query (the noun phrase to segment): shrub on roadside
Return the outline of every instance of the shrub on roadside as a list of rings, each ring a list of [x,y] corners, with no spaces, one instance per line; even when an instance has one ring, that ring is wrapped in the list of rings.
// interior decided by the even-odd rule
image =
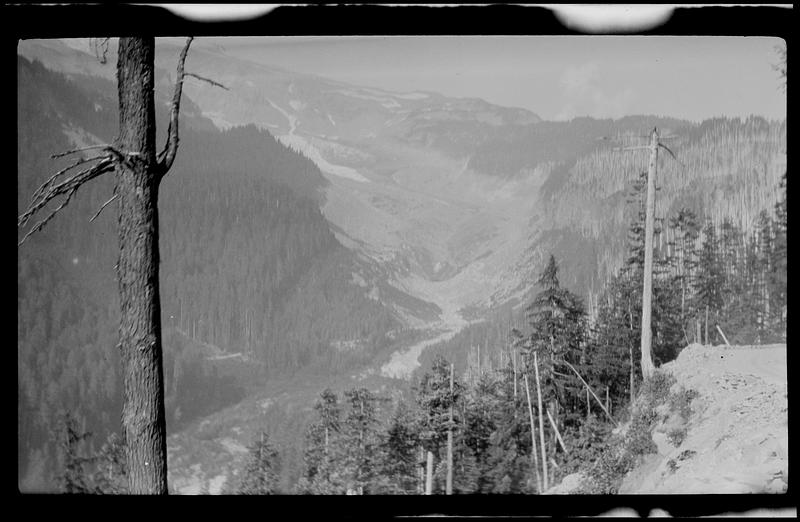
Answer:
[[[609,439],[613,425],[593,417],[582,425],[579,429],[567,431],[564,435],[565,442],[570,451],[564,455],[560,471],[563,476],[578,472],[588,462],[595,462],[609,450]]]
[[[586,474],[586,479],[578,492],[584,494],[616,494],[625,475],[635,467],[640,457],[657,452],[657,447],[652,439],[651,432],[653,427],[658,420],[656,409],[659,405],[667,403],[670,399],[670,389],[676,380],[670,373],[656,371],[651,378],[643,383],[633,409],[631,418],[627,430],[621,435],[612,436],[599,458]]]
[[[691,415],[691,401],[699,395],[695,390],[687,390],[682,388],[677,392],[672,394],[669,399],[670,405],[670,410],[679,412],[681,418],[685,421],[687,421]]]

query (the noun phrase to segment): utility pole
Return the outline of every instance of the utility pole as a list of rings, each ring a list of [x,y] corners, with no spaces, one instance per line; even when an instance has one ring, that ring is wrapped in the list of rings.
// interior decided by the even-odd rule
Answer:
[[[452,431],[453,417],[453,398],[454,376],[454,364],[451,362],[450,375],[450,407],[449,416],[448,439],[447,462],[446,491],[446,495],[452,495],[453,471],[453,435]]]
[[[654,128],[651,135],[650,152],[647,181],[646,209],[643,294],[642,301],[641,363],[642,373],[645,380],[651,377],[654,371],[654,367],[652,359],[652,337],[651,320],[652,310],[651,306],[652,300],[652,279],[653,245],[655,202],[655,179],[656,173],[659,141],[657,129]]]
[[[647,181],[645,234],[643,278],[641,347],[641,363],[643,379],[648,379],[655,370],[652,358],[652,331],[651,327],[652,311],[652,275],[653,253],[653,242],[655,214],[655,180],[657,172],[658,151],[659,147],[663,148],[677,161],[677,159],[670,149],[659,140],[676,136],[659,137],[658,130],[654,127],[649,136],[650,142],[649,146],[637,146],[614,149],[626,151],[630,150],[649,149],[650,155],[648,169]]]

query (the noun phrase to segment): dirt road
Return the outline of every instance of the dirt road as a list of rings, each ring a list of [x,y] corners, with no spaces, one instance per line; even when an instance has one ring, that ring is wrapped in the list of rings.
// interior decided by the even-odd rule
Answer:
[[[619,493],[685,494],[716,493],[778,493],[786,491],[788,484],[788,414],[786,344],[749,347],[704,347],[696,344],[686,348],[676,360],[663,366],[677,378],[677,386],[695,390],[699,395],[691,404],[692,414],[686,424],[686,438],[677,446],[668,442],[667,434],[656,432],[652,435],[659,448],[659,454],[651,457],[627,478]]]

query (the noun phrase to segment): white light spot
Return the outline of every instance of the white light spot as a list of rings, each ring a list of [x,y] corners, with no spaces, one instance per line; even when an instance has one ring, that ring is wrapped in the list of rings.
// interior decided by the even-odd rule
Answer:
[[[212,4],[210,5],[198,4],[171,5],[167,4],[148,4],[158,6],[167,9],[176,15],[184,17],[190,20],[207,22],[214,21],[225,21],[244,20],[254,18],[265,14],[272,10],[275,6],[259,4],[252,5],[246,4]]]
[[[76,265],[80,262],[79,261],[78,257],[74,257],[72,260],[72,264],[75,265]]]
[[[662,24],[670,18],[673,12],[673,6],[645,5],[635,6],[618,4],[597,6],[591,5],[560,5],[551,7],[555,12],[556,17],[569,28],[589,33],[616,32],[635,32],[647,30]]]

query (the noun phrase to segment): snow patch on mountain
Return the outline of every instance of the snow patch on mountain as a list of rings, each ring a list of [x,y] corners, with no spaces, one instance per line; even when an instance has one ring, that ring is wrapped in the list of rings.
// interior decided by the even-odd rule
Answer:
[[[313,161],[324,174],[329,174],[355,181],[365,183],[369,182],[369,179],[360,174],[357,170],[346,166],[336,165],[331,163],[323,157],[319,150],[303,137],[295,134],[290,134],[277,137],[283,144],[303,154]]]
[[[397,93],[392,95],[396,97],[407,100],[416,100],[425,99],[429,97],[429,95],[425,93],[417,92],[413,92],[411,93]]]
[[[307,106],[307,104],[299,100],[294,100],[294,99],[289,101],[289,104],[293,110],[298,111],[304,110]]]
[[[349,97],[367,100],[376,102],[388,109],[400,108],[401,106],[397,101],[387,96],[365,94],[362,92],[347,89],[338,91],[341,94]]]

